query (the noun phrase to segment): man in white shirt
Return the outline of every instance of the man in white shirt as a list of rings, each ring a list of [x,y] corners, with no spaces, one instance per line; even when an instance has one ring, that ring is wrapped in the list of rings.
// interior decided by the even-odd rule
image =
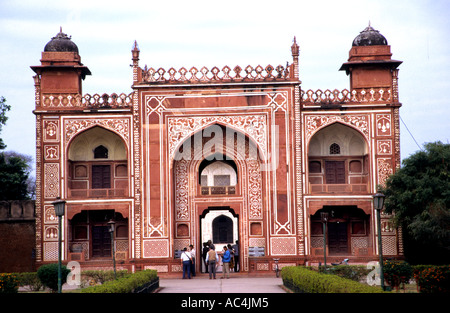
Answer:
[[[184,248],[182,253],[181,254],[181,258],[183,266],[183,278],[184,280],[187,272],[187,275],[190,280],[191,278],[191,274],[190,270],[191,264],[191,256],[189,251],[187,251],[187,248]]]

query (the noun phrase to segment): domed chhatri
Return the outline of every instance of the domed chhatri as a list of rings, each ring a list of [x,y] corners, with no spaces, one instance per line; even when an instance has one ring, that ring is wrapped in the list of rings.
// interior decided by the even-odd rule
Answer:
[[[388,45],[386,38],[377,30],[370,26],[370,23],[369,26],[364,29],[354,40],[352,46],[365,46],[384,45]]]
[[[62,28],[60,28],[60,32],[47,43],[44,49],[45,52],[74,52],[78,53],[78,48],[77,46],[71,39],[68,35],[62,32]]]

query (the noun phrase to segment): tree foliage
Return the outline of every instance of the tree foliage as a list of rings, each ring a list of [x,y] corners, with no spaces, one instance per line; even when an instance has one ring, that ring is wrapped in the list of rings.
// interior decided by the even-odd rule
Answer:
[[[0,96],[0,133],[3,125],[5,125],[8,118],[6,114],[10,109],[11,108],[9,104],[8,106],[6,103],[6,99],[4,97]],[[0,150],[2,150],[6,148],[6,146],[3,141],[1,137],[0,140]]]
[[[449,169],[450,161],[450,145],[439,142],[425,144],[425,149],[414,154],[404,160],[402,168],[389,178],[383,191],[386,196],[386,213],[394,213],[395,224],[402,227],[405,238],[405,255],[413,263],[433,263],[438,264],[450,262],[450,177]]]
[[[7,147],[1,138],[0,139],[0,200],[23,200],[28,199],[34,195],[35,186],[33,178],[28,177],[31,171],[32,157],[13,152],[2,152]],[[4,97],[0,97],[0,133],[8,118],[5,114],[9,111],[11,107],[7,105]]]
[[[23,200],[30,199],[34,193],[34,184],[30,179],[29,175],[31,169],[29,165],[31,157],[26,156],[13,152],[0,152],[0,200]]]

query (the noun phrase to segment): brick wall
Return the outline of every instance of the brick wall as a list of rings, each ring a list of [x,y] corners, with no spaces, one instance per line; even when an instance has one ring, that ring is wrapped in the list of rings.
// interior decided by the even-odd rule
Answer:
[[[35,271],[35,261],[34,257],[35,241],[35,202],[32,200],[25,200],[23,201],[0,201],[0,273],[5,272],[28,272]]]

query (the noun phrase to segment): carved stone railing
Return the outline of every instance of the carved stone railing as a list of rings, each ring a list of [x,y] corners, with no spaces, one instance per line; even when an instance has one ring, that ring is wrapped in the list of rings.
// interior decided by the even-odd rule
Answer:
[[[342,104],[351,102],[360,103],[383,102],[388,102],[392,100],[391,92],[390,88],[372,88],[368,89],[355,89],[350,91],[346,89],[342,90],[338,90],[336,89],[332,90],[326,89],[328,90],[323,91],[319,89],[314,91],[312,90],[302,90],[301,95],[302,103],[305,105],[315,105],[338,104]]]
[[[255,67],[250,66],[250,65],[244,68],[237,66],[232,69],[230,67],[226,66],[221,69],[214,67],[210,70],[205,67],[198,69],[195,66],[188,70],[183,67],[178,70],[172,67],[168,70],[161,68],[157,69],[144,67],[141,71],[142,82],[149,83],[188,83],[241,82],[266,81],[289,80],[293,80],[292,65],[287,64],[286,67],[280,65],[276,67],[270,65],[263,67],[259,65]]]
[[[126,189],[118,188],[115,188],[111,189],[69,189],[68,197],[72,199],[87,198],[89,199],[94,198],[120,198],[127,197],[127,193]]]
[[[111,93],[113,94],[93,94],[95,95],[86,94],[82,96],[78,94],[43,94],[42,96],[41,107],[52,108],[76,109],[85,108],[129,108],[132,104],[132,94],[120,93],[122,94]]]
[[[310,193],[367,193],[368,191],[368,184],[309,184]]]
[[[201,194],[204,195],[235,195],[236,193],[236,187],[234,186],[201,186]]]

